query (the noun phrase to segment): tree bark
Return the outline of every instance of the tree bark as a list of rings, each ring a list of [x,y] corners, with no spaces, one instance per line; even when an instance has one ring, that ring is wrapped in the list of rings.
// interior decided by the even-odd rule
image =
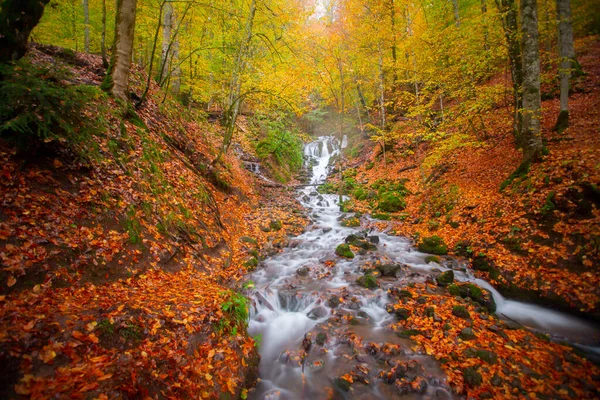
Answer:
[[[159,82],[162,78],[167,76],[169,72],[169,55],[171,44],[171,34],[173,22],[173,7],[171,3],[167,1],[164,6],[163,23],[163,36],[162,45],[161,62],[161,66]]]
[[[108,65],[106,50],[106,13],[107,15],[106,6],[106,0],[102,0],[102,22],[101,45],[101,51],[102,61],[104,68],[107,68],[109,64]]]
[[[84,25],[84,52],[89,53],[90,51],[90,32],[89,9],[89,0],[83,0],[82,5],[83,3]]]
[[[522,100],[523,71],[521,57],[521,51],[517,36],[518,32],[518,17],[516,5],[514,0],[496,0],[496,5],[501,16],[503,29],[508,49],[508,53],[513,91],[513,133],[518,147],[522,147],[521,133],[522,129],[522,116],[520,112],[523,105]]]
[[[17,60],[24,56],[27,50],[27,44],[29,36],[34,27],[38,24],[43,14],[45,6],[49,3],[50,0],[5,0],[0,3],[0,63]]]
[[[456,27],[460,27],[460,20],[459,9],[458,0],[451,0],[453,7],[454,16],[455,24]]]
[[[104,89],[109,91],[118,99],[127,102],[129,98],[128,90],[133,48],[137,0],[117,0],[116,7],[115,34],[114,48],[109,67],[103,86]]]
[[[521,111],[522,117],[522,129],[521,136],[523,147],[523,155],[524,161],[535,161],[541,154],[543,147],[541,136],[541,106],[540,73],[539,38],[537,12],[537,0],[521,0],[522,57],[523,81],[523,107]]]
[[[560,89],[560,110],[555,129],[560,133],[569,126],[569,114],[568,102],[569,92],[569,83],[575,62],[575,55],[573,39],[573,31],[570,4],[570,0],[556,0],[558,23],[558,46],[560,61],[559,67]]]

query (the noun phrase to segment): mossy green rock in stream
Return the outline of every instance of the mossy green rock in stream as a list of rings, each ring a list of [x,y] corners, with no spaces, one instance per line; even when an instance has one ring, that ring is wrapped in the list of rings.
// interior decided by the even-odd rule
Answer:
[[[404,308],[399,308],[393,311],[397,319],[400,320],[406,320],[410,316],[410,312],[408,309]]]
[[[437,282],[439,286],[447,286],[453,283],[454,281],[454,272],[451,270],[449,270],[444,272],[437,277]]]
[[[463,375],[465,383],[470,386],[475,387],[479,386],[482,382],[482,377],[480,373],[473,367],[468,367],[463,369]]]
[[[334,381],[334,385],[342,391],[347,392],[349,391],[351,387],[351,383],[348,381],[342,378],[336,378]]]
[[[345,243],[368,251],[375,250],[377,249],[377,246],[365,239],[362,239],[356,235],[352,234],[345,238]]]
[[[492,295],[486,290],[482,289],[474,284],[468,283],[458,283],[448,286],[448,291],[451,295],[455,296],[459,296],[465,298],[469,298],[474,301],[485,307],[490,312],[496,312],[496,305]]]
[[[361,286],[362,286],[369,289],[373,289],[378,287],[379,286],[377,280],[374,276],[370,275],[366,275],[359,277],[356,282]]]
[[[379,209],[385,212],[397,212],[403,210],[406,206],[406,202],[398,193],[394,192],[385,192],[380,196],[378,204]]]
[[[321,346],[323,346],[327,340],[327,334],[323,332],[319,332],[321,333],[318,333],[316,339],[316,343]]]
[[[413,336],[420,335],[422,331],[414,329],[410,329],[408,330],[407,330],[397,333],[398,336],[404,338],[409,338]]]
[[[488,259],[487,256],[482,254],[477,256],[473,258],[472,263],[473,270],[474,269],[480,271],[490,271],[491,267]]]
[[[341,244],[339,245],[338,245],[335,251],[335,254],[341,257],[350,258],[350,259],[354,258],[354,254],[351,250],[348,244]]]
[[[356,227],[360,226],[360,220],[356,217],[351,217],[341,221],[341,225],[345,227]]]
[[[421,243],[418,246],[418,250],[422,252],[427,253],[438,255],[443,255],[447,254],[447,247],[443,241],[443,239],[438,236],[434,236],[428,237],[423,238]]]
[[[252,269],[256,268],[258,266],[258,262],[257,258],[253,257],[252,257],[243,264],[243,266],[248,267],[246,268]]]
[[[452,314],[460,318],[466,319],[470,318],[470,314],[466,307],[462,306],[454,306],[452,310]]]
[[[400,264],[383,264],[381,265],[377,265],[376,268],[380,271],[382,276],[389,277],[395,276],[396,273],[401,269],[402,265]]]
[[[391,216],[389,214],[385,213],[374,213],[370,215],[373,219],[382,220],[391,220]]]
[[[440,257],[433,255],[429,255],[431,256],[426,256],[424,260],[428,264],[433,262],[434,263],[440,263]]]

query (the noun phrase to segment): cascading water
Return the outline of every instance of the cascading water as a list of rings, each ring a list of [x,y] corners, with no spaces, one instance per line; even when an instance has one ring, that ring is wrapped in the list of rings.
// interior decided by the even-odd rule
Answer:
[[[359,234],[360,228],[341,227],[338,195],[319,195],[312,185],[299,190],[300,201],[311,213],[312,223],[306,232],[296,238],[298,245],[265,260],[262,267],[248,278],[255,282],[250,313],[249,334],[260,337],[260,382],[250,395],[254,399],[301,399],[326,398],[336,391],[335,379],[350,369],[366,367],[365,379],[374,384],[356,386],[353,398],[395,398],[399,395],[389,385],[379,384],[375,374],[379,360],[357,354],[350,345],[356,336],[362,337],[362,343],[386,343],[390,346],[401,345],[409,349],[409,343],[386,328],[394,319],[386,310],[388,288],[411,282],[423,282],[433,268],[445,270],[444,266],[424,262],[425,254],[415,251],[408,239],[375,231],[378,242],[375,254],[358,255],[352,260],[337,258],[334,253],[336,247],[350,234]],[[589,353],[599,352],[594,346],[600,339],[598,328],[574,317],[529,304],[504,299],[490,284],[456,268],[455,279],[462,281],[471,281],[491,292],[497,304],[497,314],[537,330],[584,344]],[[415,272],[382,281],[380,290],[368,290],[354,284],[361,274],[360,267],[377,256],[408,265]],[[327,176],[331,158],[339,154],[342,143],[328,135],[305,146],[305,157],[312,169],[311,185],[323,183]],[[421,393],[434,398],[447,399],[452,396],[437,362],[432,358],[404,350],[395,354],[395,361],[385,360],[389,363],[416,360],[427,370],[423,373],[428,383]],[[335,300],[342,294],[351,301],[340,304]],[[340,319],[351,322],[336,325]],[[307,335],[314,335],[306,342]]]

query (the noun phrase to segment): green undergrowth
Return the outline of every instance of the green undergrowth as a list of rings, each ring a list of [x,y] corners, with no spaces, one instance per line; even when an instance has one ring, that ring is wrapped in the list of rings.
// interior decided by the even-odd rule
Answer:
[[[99,157],[97,141],[92,138],[104,132],[105,120],[108,110],[103,104],[107,96],[97,87],[86,85],[77,85],[70,83],[74,78],[72,73],[60,63],[40,65],[35,65],[26,58],[12,64],[0,64],[0,136],[13,143],[20,151],[35,154],[41,152],[66,150],[79,159],[91,159]]]

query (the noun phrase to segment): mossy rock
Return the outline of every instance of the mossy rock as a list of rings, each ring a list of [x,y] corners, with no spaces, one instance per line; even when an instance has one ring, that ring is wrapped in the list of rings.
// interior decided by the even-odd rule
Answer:
[[[490,351],[481,349],[477,349],[474,356],[489,364],[497,364],[498,362],[498,356],[494,353]]]
[[[453,283],[454,281],[454,273],[452,270],[448,270],[440,274],[437,278],[437,282],[439,286],[447,286]]]
[[[420,335],[422,331],[414,329],[408,329],[410,330],[405,330],[401,332],[397,333],[398,336],[404,338],[409,338],[413,336]]]
[[[335,254],[341,257],[350,258],[350,259],[354,258],[354,254],[350,248],[348,244],[341,244],[339,245],[338,245],[335,251]]]
[[[244,262],[243,266],[249,269],[253,269],[257,267],[258,265],[258,261],[256,257],[253,257]]]
[[[345,243],[368,251],[375,250],[377,249],[377,246],[365,239],[362,239],[356,235],[352,234],[345,238]]]
[[[336,378],[334,381],[334,385],[339,389],[344,392],[348,392],[349,391],[351,387],[351,383],[348,381],[342,378]]]
[[[473,340],[477,338],[472,329],[472,328],[467,327],[463,329],[460,331],[459,336],[463,341],[466,341]]]
[[[323,332],[319,332],[321,333],[318,333],[316,339],[316,343],[321,346],[323,346],[327,340],[327,334]]]
[[[452,310],[452,314],[460,318],[467,319],[471,318],[470,317],[470,314],[466,307],[458,305],[456,306],[454,306]]]
[[[482,381],[482,377],[480,373],[473,367],[468,367],[463,369],[463,375],[465,383],[470,386],[475,387],[481,385]]]
[[[437,263],[439,264],[441,260],[440,261],[440,257],[434,255],[430,255],[425,257],[424,261],[428,264],[434,262],[432,263]]]
[[[400,320],[404,320],[408,319],[410,315],[410,311],[408,309],[404,308],[399,308],[393,311],[397,319]]]
[[[489,312],[496,312],[496,305],[492,295],[488,291],[477,286],[471,283],[464,283],[462,284],[455,284],[448,286],[448,291],[451,295],[455,296],[459,296],[465,298],[469,298],[474,301],[485,307]]]
[[[251,237],[247,236],[241,236],[239,240],[244,243],[253,244],[251,245],[256,245],[258,244],[257,240]]]
[[[272,220],[269,225],[270,229],[273,231],[277,231],[281,229],[282,229],[283,225],[281,221],[277,220]]]
[[[426,307],[424,311],[425,315],[428,317],[429,317],[433,318],[435,314],[435,308],[433,307]]]
[[[360,226],[360,221],[358,218],[354,217],[350,217],[341,221],[341,225],[345,227],[356,227]]]
[[[381,194],[379,199],[378,206],[379,209],[385,212],[395,212],[402,211],[406,207],[406,203],[404,199],[396,192],[385,192]]]
[[[376,278],[372,275],[365,275],[360,277],[359,277],[356,282],[358,284],[363,287],[370,289],[373,289],[378,287],[379,286]]]
[[[374,213],[370,215],[373,219],[382,220],[391,220],[391,216],[389,214],[385,213]]]
[[[487,256],[483,254],[482,254],[475,256],[472,261],[472,265],[473,269],[480,271],[490,271],[491,267],[489,260]]]
[[[376,266],[377,270],[379,270],[380,271],[382,276],[391,277],[396,276],[396,273],[402,268],[401,264],[382,264]]]
[[[427,237],[423,238],[421,242],[418,246],[418,250],[422,252],[427,253],[438,255],[447,255],[447,247],[444,242],[443,239],[438,236],[434,235],[435,236]]]

